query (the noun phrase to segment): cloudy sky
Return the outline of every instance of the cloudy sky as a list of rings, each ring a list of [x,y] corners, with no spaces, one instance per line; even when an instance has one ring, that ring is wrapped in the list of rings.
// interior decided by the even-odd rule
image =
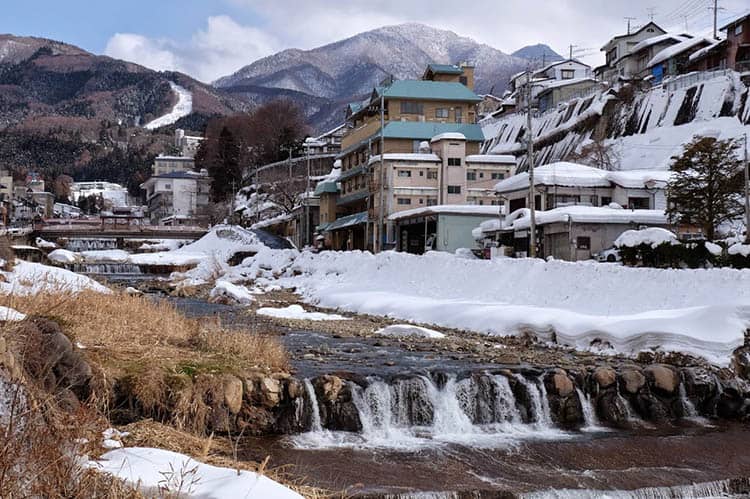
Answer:
[[[600,64],[602,57],[598,50],[611,36],[626,31],[626,17],[634,17],[633,25],[647,22],[651,16],[665,28],[710,34],[712,23],[712,0],[481,0],[466,3],[429,0],[347,0],[343,2],[316,0],[131,0],[118,2],[87,0],[13,0],[4,3],[0,32],[47,37],[75,44],[90,51],[136,62],[155,69],[180,70],[206,82],[231,73],[259,58],[287,48],[309,49],[384,25],[408,22],[419,22],[454,31],[509,53],[528,44],[545,43],[561,54],[566,54],[570,44],[578,46],[576,54],[592,65]],[[748,10],[747,0],[720,0],[719,24]]]

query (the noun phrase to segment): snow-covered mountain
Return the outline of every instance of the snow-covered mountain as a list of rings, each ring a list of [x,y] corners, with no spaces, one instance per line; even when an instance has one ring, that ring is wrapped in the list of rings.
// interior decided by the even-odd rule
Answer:
[[[468,60],[476,65],[476,92],[502,93],[506,86],[509,76],[527,66],[529,60],[506,54],[489,46],[451,32],[416,23],[393,25],[362,33],[340,41],[310,50],[289,49],[256,61],[233,74],[219,79],[213,84],[252,101],[275,97],[275,93],[267,90],[291,91],[310,96],[310,102],[315,104],[307,111],[309,119],[315,116],[313,124],[321,128],[340,122],[343,117],[341,110],[346,103],[367,94],[380,81],[390,75],[400,78],[418,78],[428,63],[454,63]],[[333,115],[321,115],[321,97],[329,102]]]
[[[545,44],[538,44],[526,46],[512,53],[514,57],[522,58],[531,61],[543,63],[548,63],[562,60],[565,58],[557,53]]]

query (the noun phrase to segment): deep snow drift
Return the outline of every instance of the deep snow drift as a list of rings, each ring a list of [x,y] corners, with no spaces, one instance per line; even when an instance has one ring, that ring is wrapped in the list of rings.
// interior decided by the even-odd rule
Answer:
[[[58,268],[45,265],[17,260],[12,271],[0,271],[0,294],[32,295],[42,292],[69,292],[76,293],[86,290],[90,290],[102,293],[110,293],[109,289],[86,276]]]
[[[469,260],[438,252],[417,256],[392,252],[376,255],[360,252],[301,253],[291,250],[265,250],[225,273],[222,279],[240,284],[254,280],[257,288],[271,285],[295,288],[305,301],[318,306],[499,335],[508,335],[529,332],[544,340],[581,349],[633,355],[644,350],[679,351],[702,357],[715,364],[728,365],[733,350],[742,345],[744,331],[750,324],[750,271],[729,269],[689,270],[634,268],[585,262],[574,263],[525,259]]]
[[[186,89],[172,82],[169,82],[173,92],[177,94],[178,98],[177,102],[170,112],[144,125],[144,128],[151,130],[157,129],[161,127],[173,124],[181,118],[187,116],[192,112],[193,106],[192,93]]]

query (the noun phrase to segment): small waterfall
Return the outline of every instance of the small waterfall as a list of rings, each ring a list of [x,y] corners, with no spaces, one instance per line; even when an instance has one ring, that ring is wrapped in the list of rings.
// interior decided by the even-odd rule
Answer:
[[[552,423],[547,399],[543,381],[540,383],[542,388],[540,389],[537,384],[528,380],[522,374],[515,374],[516,379],[523,384],[526,389],[529,396],[531,407],[531,415],[534,423],[543,428],[551,427]],[[542,400],[542,394],[544,394],[544,400]]]
[[[619,384],[616,383],[616,394],[617,398],[621,401],[626,412],[626,419],[629,421],[642,421],[637,412],[633,408],[629,400],[621,395]]]
[[[310,432],[318,432],[322,431],[322,427],[319,407],[316,394],[311,382],[309,379],[305,378],[303,382],[309,405],[309,409],[311,421],[310,428]]]
[[[683,412],[683,417],[688,418],[696,418],[699,416],[697,411],[694,405],[687,396],[686,391],[685,382],[679,383],[678,394],[680,402]]]
[[[99,239],[70,239],[65,246],[65,249],[76,252],[117,249],[117,239],[112,239],[103,238]]]
[[[427,392],[434,408],[433,431],[438,434],[471,433],[473,430],[473,424],[466,412],[461,407],[455,376],[449,376],[443,389],[441,391],[429,378],[425,379],[427,386]]]
[[[77,273],[85,274],[106,275],[141,275],[142,273],[140,268],[138,265],[125,263],[78,263],[74,264],[69,264],[65,266],[67,269]]]
[[[669,499],[686,498],[684,499],[746,497],[742,490],[738,490],[732,480],[718,481],[668,487],[650,487],[632,490],[615,490],[565,489],[541,491],[523,494],[519,497],[525,499],[645,499]]]
[[[516,404],[515,398],[507,378],[502,375],[496,375],[492,377],[495,389],[495,422],[509,421],[513,424],[521,424],[522,420],[520,412]]]
[[[590,395],[583,393],[580,388],[576,388],[576,392],[581,406],[585,424],[584,428],[591,429],[599,426],[599,422],[595,410],[591,401]]]
[[[511,445],[519,439],[528,438],[552,439],[567,438],[572,436],[553,427],[546,392],[539,382],[518,378],[521,382],[526,383],[535,424],[524,424],[508,379],[503,375],[481,374],[459,379],[454,375],[441,375],[394,379],[391,383],[378,378],[368,378],[364,387],[352,382],[348,384],[352,396],[351,403],[357,412],[362,429],[359,433],[323,430],[316,397],[311,380],[304,381],[306,399],[305,412],[310,411],[309,431],[291,438],[296,445],[306,448],[366,447],[401,449],[409,451],[436,445],[455,444],[487,448]]]

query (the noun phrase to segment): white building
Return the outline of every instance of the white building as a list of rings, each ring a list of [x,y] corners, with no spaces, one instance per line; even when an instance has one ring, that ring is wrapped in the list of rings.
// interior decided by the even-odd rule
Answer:
[[[547,210],[574,205],[605,207],[613,203],[627,209],[651,209],[664,210],[666,206],[666,186],[672,172],[664,170],[648,170],[608,171],[574,163],[558,162],[534,168],[535,209]],[[496,194],[504,201],[508,213],[527,207],[529,184],[529,172],[524,172],[498,183],[495,187]]]
[[[510,84],[517,108],[522,109],[527,105],[528,85],[531,85],[531,96],[532,106],[536,107],[539,95],[549,89],[555,88],[559,89],[569,86],[575,86],[579,91],[595,86],[596,82],[592,77],[592,71],[589,65],[573,59],[568,59],[554,62],[540,69],[531,72],[525,71],[514,75],[511,79]]]
[[[145,191],[149,217],[152,223],[163,225],[202,225],[207,223],[207,210],[209,203],[209,194],[211,179],[205,171],[200,173],[192,172],[172,172],[153,176],[140,186]]]
[[[133,204],[126,188],[119,184],[103,181],[86,181],[82,182],[74,182],[71,187],[71,195],[73,203],[77,204],[81,198],[93,195],[101,196],[104,201],[112,207],[129,206]]]
[[[604,45],[601,49],[606,55],[606,63],[602,66],[596,68],[595,72],[598,79],[614,83],[620,79],[630,79],[636,72],[635,66],[636,62],[632,58],[635,49],[642,41],[666,34],[666,31],[653,22],[650,22],[639,29],[631,33],[615,36]],[[647,58],[644,63],[648,62]]]
[[[181,156],[189,158],[194,158],[200,144],[206,138],[199,136],[192,136],[186,135],[184,129],[175,129],[175,146],[180,152]]]
[[[174,156],[166,155],[159,155],[154,160],[152,167],[152,171],[154,176],[162,175],[174,172],[192,172],[195,168],[195,162],[193,157]]]

